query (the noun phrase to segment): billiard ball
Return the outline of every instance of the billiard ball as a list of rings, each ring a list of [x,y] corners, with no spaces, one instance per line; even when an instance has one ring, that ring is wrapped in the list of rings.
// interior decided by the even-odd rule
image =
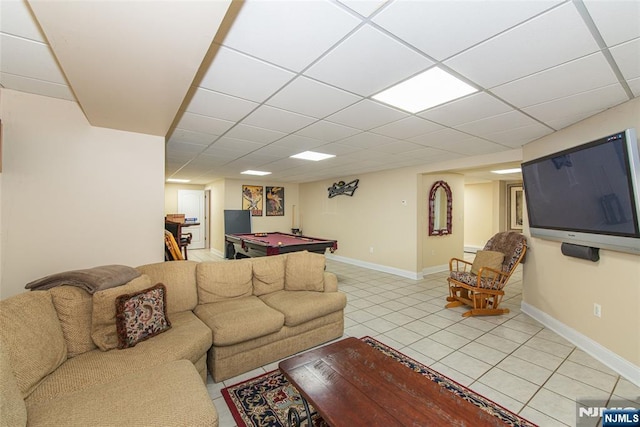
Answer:
[[[282,244],[282,242],[278,242],[278,245],[281,246]]]

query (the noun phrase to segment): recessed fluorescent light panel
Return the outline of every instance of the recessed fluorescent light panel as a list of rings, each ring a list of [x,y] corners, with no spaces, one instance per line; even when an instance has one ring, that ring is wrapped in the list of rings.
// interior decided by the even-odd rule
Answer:
[[[499,174],[506,174],[519,173],[521,172],[521,168],[512,168],[514,169],[509,169],[497,170],[491,171],[492,173]]]
[[[324,160],[330,158],[335,157],[335,155],[315,152],[310,151],[306,151],[289,157],[294,158],[307,160],[316,161]]]
[[[478,90],[439,68],[434,67],[414,77],[373,96],[374,99],[396,107],[411,113],[415,113],[436,106],[472,93]]]
[[[187,183],[191,181],[188,179],[180,179],[170,178],[165,181],[172,183]]]
[[[241,174],[263,176],[271,174],[271,172],[261,171],[250,170],[246,170],[246,171],[241,172]]]

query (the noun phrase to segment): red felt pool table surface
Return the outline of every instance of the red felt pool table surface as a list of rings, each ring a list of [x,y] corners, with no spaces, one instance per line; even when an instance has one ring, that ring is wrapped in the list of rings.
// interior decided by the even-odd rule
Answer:
[[[229,253],[230,249],[228,244],[234,245],[234,252],[248,256],[267,256],[281,254],[291,252],[307,250],[311,252],[324,253],[327,248],[332,252],[337,249],[337,241],[306,236],[277,232],[269,232],[267,233],[244,233],[226,234],[225,239],[227,243],[227,258],[230,258]]]

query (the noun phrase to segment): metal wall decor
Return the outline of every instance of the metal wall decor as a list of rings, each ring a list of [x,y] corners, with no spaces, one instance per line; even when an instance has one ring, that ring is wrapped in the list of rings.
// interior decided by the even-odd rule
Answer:
[[[358,187],[359,179],[356,179],[348,183],[343,182],[345,181],[340,181],[334,184],[328,188],[328,198],[332,198],[336,196],[341,195],[353,196],[354,192]]]

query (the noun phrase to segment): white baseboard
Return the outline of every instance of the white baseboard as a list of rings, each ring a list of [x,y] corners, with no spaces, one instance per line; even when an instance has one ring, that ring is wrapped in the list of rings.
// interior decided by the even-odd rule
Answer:
[[[325,254],[326,258],[352,265],[370,269],[387,273],[410,279],[415,280],[419,280],[423,278],[422,274],[419,273],[378,264],[371,263],[355,259],[340,256],[331,254]]]
[[[442,265],[441,265],[425,268],[422,271],[423,276],[424,276],[445,271],[449,271],[449,264],[444,264]]]
[[[464,246],[464,249],[463,249],[465,253],[475,253],[479,250],[481,250],[484,248],[480,246]]]
[[[578,347],[640,388],[640,367],[635,365],[593,340],[557,320],[546,313],[529,304],[522,302],[521,307],[522,311],[559,335],[571,342]]]

